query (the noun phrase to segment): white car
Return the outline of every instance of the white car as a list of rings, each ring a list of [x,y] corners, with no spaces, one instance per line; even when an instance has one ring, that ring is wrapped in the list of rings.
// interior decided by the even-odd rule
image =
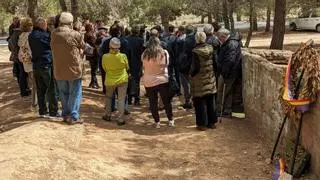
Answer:
[[[317,30],[315,31],[320,32],[320,14],[315,11],[314,11],[309,14],[310,15],[306,17],[304,16],[300,17],[292,21],[289,25],[290,30],[293,31],[298,29],[305,30]]]

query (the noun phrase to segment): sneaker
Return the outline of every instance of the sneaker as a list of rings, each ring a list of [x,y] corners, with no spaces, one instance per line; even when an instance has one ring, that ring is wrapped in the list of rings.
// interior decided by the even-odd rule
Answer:
[[[70,118],[70,120],[68,122],[69,125],[82,124],[83,124],[83,120],[81,119],[73,120],[75,119]]]
[[[62,119],[62,115],[60,113],[56,113],[56,114],[49,115],[49,119]]]
[[[118,126],[122,126],[125,125],[125,121],[120,121],[122,122],[118,121],[117,124]]]
[[[200,131],[206,131],[206,127],[202,126],[197,126],[196,129]]]
[[[158,122],[154,124],[154,126],[156,129],[160,129],[161,127],[160,122]]]
[[[141,106],[141,104],[138,100],[138,102],[136,102],[135,101],[134,106]]]
[[[111,117],[106,115],[105,115],[101,118],[106,121],[111,121]]]
[[[170,120],[172,121],[169,121],[168,126],[171,127],[175,127],[175,123],[174,120]]]
[[[240,113],[232,112],[231,116],[235,118],[241,119],[245,119],[245,113]]]
[[[49,114],[40,114],[39,117],[42,118],[48,118],[49,116]]]
[[[124,113],[124,115],[130,115],[130,112],[127,110],[125,110]]]
[[[192,109],[193,108],[191,103],[185,103],[182,107],[185,109]]]
[[[216,129],[216,125],[214,124],[210,124],[212,125],[208,125],[207,128],[212,129]]]

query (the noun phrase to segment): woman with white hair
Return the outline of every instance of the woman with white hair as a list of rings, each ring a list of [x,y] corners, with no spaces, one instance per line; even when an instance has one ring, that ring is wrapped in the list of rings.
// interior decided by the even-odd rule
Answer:
[[[109,47],[110,49],[109,53],[103,55],[102,60],[102,67],[106,73],[106,77],[104,84],[106,87],[106,99],[105,103],[106,113],[102,118],[107,121],[111,121],[111,106],[113,95],[117,89],[118,93],[118,108],[120,115],[117,123],[120,127],[125,124],[123,117],[125,109],[125,101],[127,92],[128,80],[129,65],[128,60],[126,54],[120,53],[121,43],[120,39],[115,37],[110,40]]]
[[[196,115],[196,124],[198,130],[203,131],[207,129],[207,128],[214,129],[216,128],[215,124],[217,120],[215,109],[215,99],[214,95],[217,91],[216,84],[215,72],[214,72],[212,56],[213,54],[213,47],[206,43],[206,34],[203,32],[197,32],[195,36],[197,46],[193,49],[192,54],[191,77],[191,92],[193,99],[194,106]]]
[[[72,14],[67,12],[63,12],[60,16],[59,21],[59,27],[54,30],[51,35],[52,39],[51,43],[53,59],[54,71],[54,75],[57,81],[59,91],[62,104],[62,115],[65,122],[71,125],[79,123],[82,124],[83,122],[80,117],[80,108],[82,96],[82,70],[83,66],[82,55],[82,50],[84,49],[84,45],[83,36],[78,32],[73,29],[73,18]]]

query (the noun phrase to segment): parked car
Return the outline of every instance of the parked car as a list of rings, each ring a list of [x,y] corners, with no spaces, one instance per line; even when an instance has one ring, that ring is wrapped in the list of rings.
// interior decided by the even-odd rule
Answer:
[[[303,15],[296,19],[294,19],[291,23],[290,21],[289,27],[291,31],[294,31],[299,29],[304,30],[315,30],[318,32],[320,32],[320,15],[319,11],[315,11],[315,10],[311,12],[311,13]]]

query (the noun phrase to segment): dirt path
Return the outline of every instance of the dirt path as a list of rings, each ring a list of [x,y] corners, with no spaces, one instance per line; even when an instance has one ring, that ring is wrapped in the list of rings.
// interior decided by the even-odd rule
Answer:
[[[84,88],[82,105],[81,109],[82,117],[85,121],[85,125],[68,126],[60,122],[55,122],[36,118],[36,113],[31,111],[29,107],[29,100],[20,98],[15,80],[13,80],[10,65],[0,65],[0,120],[2,133],[0,135],[0,169],[1,179],[117,179],[271,179],[271,167],[265,164],[264,160],[268,155],[269,148],[261,144],[252,125],[247,120],[224,120],[216,130],[201,132],[195,130],[193,111],[177,110],[178,100],[174,101],[174,113],[177,127],[173,129],[167,127],[165,117],[162,121],[163,127],[159,130],[152,128],[152,121],[147,109],[147,103],[145,98],[141,107],[131,107],[132,114],[128,117],[128,124],[122,128],[117,127],[114,123],[105,122],[100,119],[103,114],[103,97],[100,92]],[[89,82],[85,81],[85,85]]]

